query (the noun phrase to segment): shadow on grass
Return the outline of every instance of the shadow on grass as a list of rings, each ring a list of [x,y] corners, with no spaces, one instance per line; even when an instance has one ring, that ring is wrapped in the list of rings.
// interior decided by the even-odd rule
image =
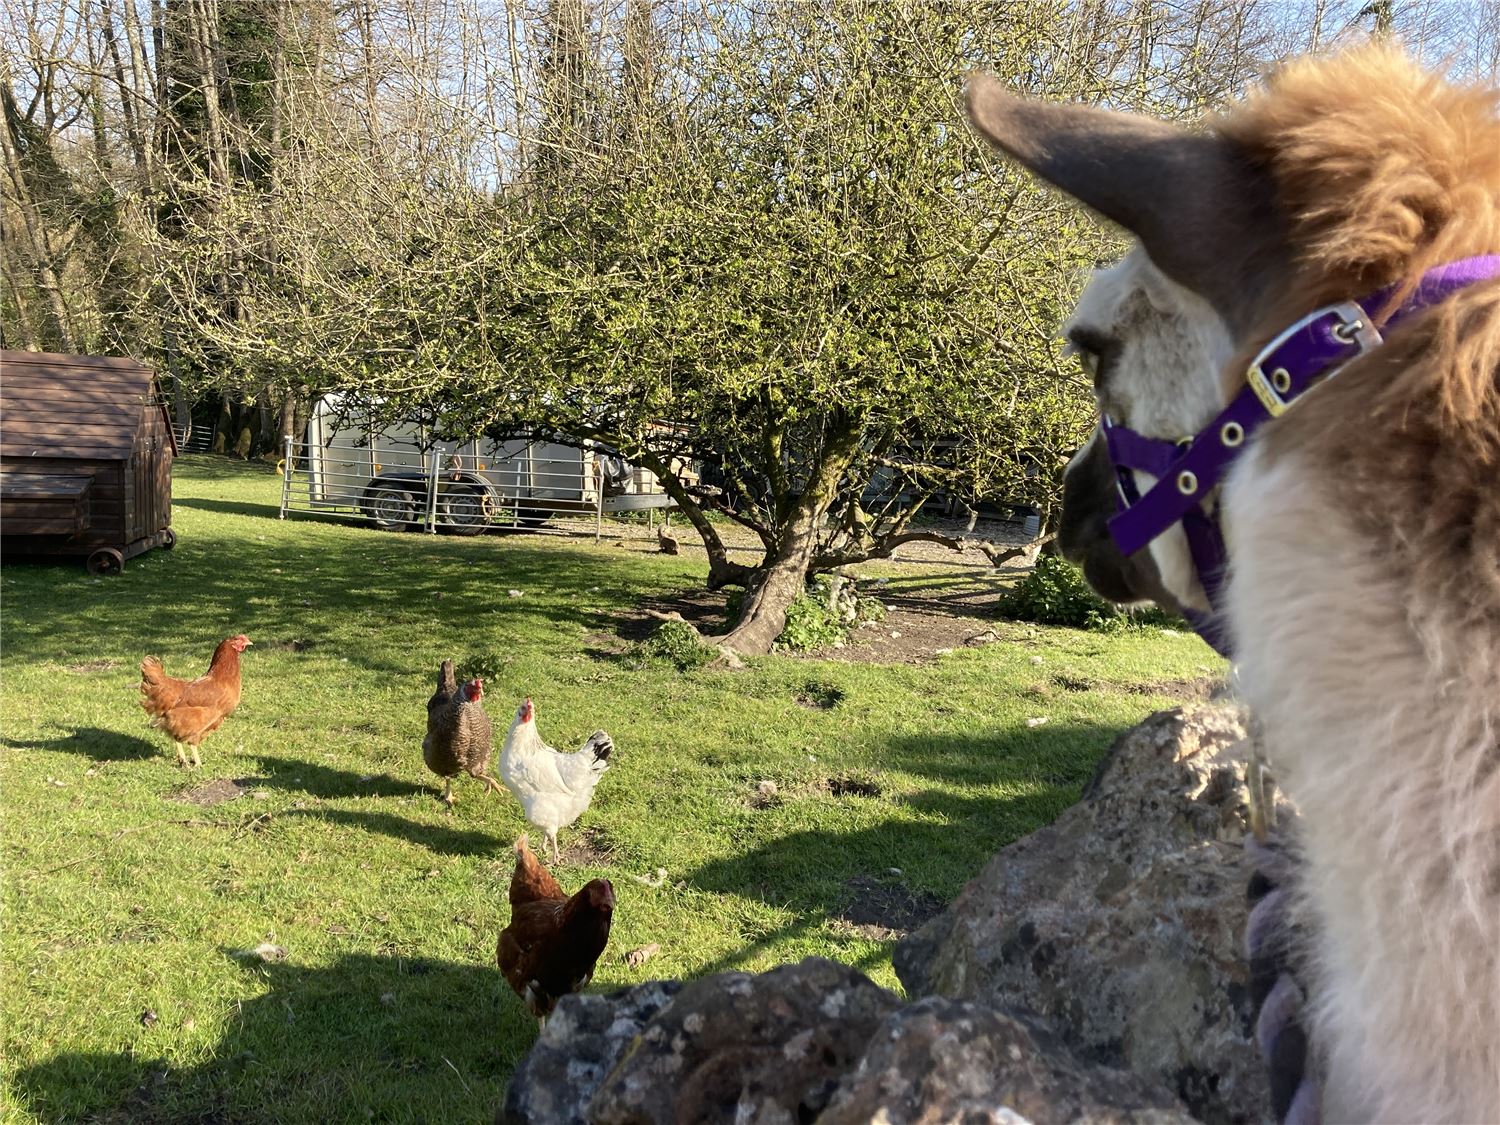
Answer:
[[[494,837],[484,832],[422,823],[392,814],[325,809],[293,809],[281,814],[287,817],[315,817],[333,823],[403,840],[437,853],[456,856],[497,856],[509,850],[512,842]]]
[[[600,613],[575,591],[600,592],[600,601],[622,600],[636,593],[640,575],[621,573],[578,543],[535,545],[517,537],[457,538],[371,532],[339,539],[336,550],[273,530],[263,519],[275,509],[251,507],[254,520],[225,521],[212,539],[183,538],[174,552],[150,552],[129,563],[125,574],[101,588],[75,564],[61,570],[47,562],[6,562],[7,577],[35,589],[30,607],[7,631],[6,658],[23,662],[55,651],[154,653],[165,659],[169,672],[198,674],[219,640],[240,631],[313,659],[341,658],[365,670],[432,676],[362,637],[331,639],[352,622],[367,623],[364,631],[406,630],[414,635],[468,637],[596,627]],[[243,658],[244,676],[252,683],[262,653],[252,647]]]
[[[213,500],[198,498],[173,499],[174,507],[228,514],[278,518],[280,510],[279,502],[274,504],[246,502]]]
[[[96,727],[83,727],[59,738],[26,740],[7,738],[3,744],[18,749],[73,753],[100,761],[115,761],[138,760],[161,757],[170,751],[164,744],[154,743],[145,738]]]
[[[302,793],[321,798],[364,797],[391,797],[433,794],[434,788],[393,777],[388,774],[364,775],[302,760],[257,754],[256,759],[265,776],[258,779],[259,784],[269,788]]]
[[[932,898],[950,902],[966,879],[977,874],[997,850],[1050,823],[1076,800],[1115,737],[1128,728],[1075,723],[1034,729],[1006,727],[968,737],[948,734],[893,740],[883,761],[889,769],[930,779],[936,785],[900,799],[900,809],[880,823],[851,831],[815,829],[780,836],[737,854],[706,863],[686,876],[688,884],[706,892],[748,897],[799,913],[799,919],[703,969],[704,974],[741,967],[764,949],[822,927],[831,918],[857,923],[881,922],[872,898],[886,898],[893,904]],[[1005,797],[965,791],[978,787],[1007,790]],[[913,919],[892,918],[882,924],[904,930]]]
[[[164,1057],[181,1024],[168,1015],[119,1053],[66,1053],[12,1073],[12,1090],[18,1102],[44,1123],[88,1121],[106,1125],[165,1125],[170,1122],[489,1121],[503,1093],[498,1075],[508,1074],[535,1037],[535,1023],[491,964],[464,964],[387,955],[347,954],[326,968],[235,960],[244,975],[243,1000],[231,1006],[225,1032],[205,1061],[186,1067],[171,1065]]]

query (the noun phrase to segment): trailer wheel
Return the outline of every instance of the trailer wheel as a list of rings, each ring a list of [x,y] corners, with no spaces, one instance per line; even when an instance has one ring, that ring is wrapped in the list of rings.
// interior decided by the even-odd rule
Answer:
[[[490,495],[486,489],[473,485],[455,485],[440,494],[438,501],[438,513],[440,529],[457,535],[474,536],[482,533],[489,525],[493,509]]]
[[[124,564],[124,557],[120,551],[110,548],[104,548],[95,551],[89,555],[86,564],[86,569],[90,574],[98,576],[110,576],[122,573]]]
[[[172,550],[177,545],[177,537],[174,530],[169,528],[164,530],[163,536],[163,540],[161,545],[163,550]]]
[[[361,501],[361,510],[380,529],[390,531],[402,531],[417,526],[420,508],[417,496],[405,488],[382,482],[372,482],[364,491]]]

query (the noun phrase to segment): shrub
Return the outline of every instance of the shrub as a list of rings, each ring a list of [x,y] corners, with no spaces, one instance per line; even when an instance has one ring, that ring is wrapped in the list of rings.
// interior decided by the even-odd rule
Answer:
[[[1112,632],[1131,627],[1160,627],[1188,630],[1189,626],[1178,617],[1154,606],[1125,610],[1098,596],[1087,584],[1080,569],[1057,555],[1040,555],[1032,571],[1010,589],[1000,600],[999,612],[1008,618],[1040,624],[1058,625],[1104,632]]]
[[[788,608],[786,625],[777,643],[780,647],[798,651],[805,651],[829,646],[846,639],[855,625],[882,620],[887,608],[875,597],[860,592],[854,580],[842,579],[838,582],[836,594],[834,578],[828,575],[817,575],[809,582],[805,592]]]
[[[684,672],[705,666],[718,658],[717,651],[705,644],[694,628],[686,622],[671,620],[665,622],[638,647],[643,658],[665,660]]]
[[[777,642],[778,646],[797,651],[805,651],[829,646],[847,636],[848,628],[835,613],[829,610],[825,599],[803,594],[788,607],[785,626]]]

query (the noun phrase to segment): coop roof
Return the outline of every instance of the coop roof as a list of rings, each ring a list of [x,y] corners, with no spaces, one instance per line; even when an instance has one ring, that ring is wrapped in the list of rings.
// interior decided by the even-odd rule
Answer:
[[[8,459],[34,457],[91,460],[106,460],[130,456],[145,407],[159,408],[172,431],[152,370],[128,358],[0,350],[0,455]]]

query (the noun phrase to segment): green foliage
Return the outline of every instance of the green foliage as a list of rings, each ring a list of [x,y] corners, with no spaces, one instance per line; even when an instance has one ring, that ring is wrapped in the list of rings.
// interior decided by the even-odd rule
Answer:
[[[640,654],[647,659],[661,660],[671,664],[684,673],[711,664],[718,658],[718,653],[703,642],[693,627],[686,622],[669,620],[662,623],[658,629],[639,646]]]
[[[848,634],[848,625],[835,613],[830,611],[824,599],[804,594],[796,599],[787,609],[785,627],[777,643],[779,647],[795,651],[807,651],[826,647],[844,639]]]
[[[874,596],[860,591],[854,580],[839,580],[836,596],[834,577],[827,575],[817,575],[809,582],[805,593],[788,607],[786,625],[778,641],[780,647],[794,651],[807,651],[822,648],[846,639],[856,625],[883,620],[887,608]]]
[[[1128,628],[1155,627],[1183,631],[1191,629],[1182,619],[1155,606],[1124,609],[1099,597],[1088,585],[1080,569],[1056,554],[1040,555],[1033,569],[1001,597],[998,610],[1008,618],[1040,624],[1066,626],[1100,632],[1115,632]]]
[[[1038,557],[1034,568],[1001,598],[999,611],[1008,618],[1042,624],[1106,631],[1119,627],[1120,611],[1089,588],[1080,569],[1056,554],[1043,554]]]

